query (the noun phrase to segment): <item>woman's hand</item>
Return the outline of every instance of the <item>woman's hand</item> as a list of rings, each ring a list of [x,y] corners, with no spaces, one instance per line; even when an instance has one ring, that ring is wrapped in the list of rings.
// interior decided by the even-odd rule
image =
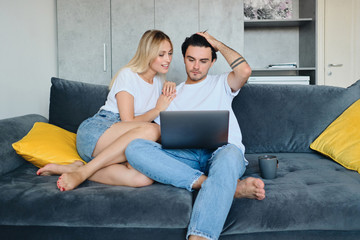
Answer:
[[[173,82],[166,81],[163,86],[162,93],[167,96],[170,96],[175,94],[176,92],[176,84],[177,83]]]
[[[165,111],[175,97],[177,95],[173,94],[169,96],[167,96],[163,94],[161,94],[158,99],[156,104],[155,109],[157,109],[159,112],[164,111]]]

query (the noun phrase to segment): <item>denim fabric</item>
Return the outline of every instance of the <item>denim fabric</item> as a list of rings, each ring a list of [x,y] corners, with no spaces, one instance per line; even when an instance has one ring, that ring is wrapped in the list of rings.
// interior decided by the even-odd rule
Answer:
[[[120,122],[119,114],[104,110],[100,110],[99,112],[92,117],[87,119],[81,123],[78,129],[77,134],[76,140],[77,150],[80,156],[84,161],[88,162],[93,159],[92,154],[98,140],[108,128],[109,128],[115,123]]]
[[[130,164],[139,171],[158,182],[184,188],[192,192],[192,184],[203,174],[208,176],[207,180],[203,183],[195,202],[192,213],[188,230],[187,236],[192,235],[201,236],[210,239],[218,239],[233,201],[233,197],[236,189],[237,181],[245,172],[245,162],[244,155],[240,149],[232,144],[225,145],[214,152],[210,150],[202,149],[163,149],[160,144],[151,141],[140,139],[136,139],[129,144],[126,150],[126,156]]]

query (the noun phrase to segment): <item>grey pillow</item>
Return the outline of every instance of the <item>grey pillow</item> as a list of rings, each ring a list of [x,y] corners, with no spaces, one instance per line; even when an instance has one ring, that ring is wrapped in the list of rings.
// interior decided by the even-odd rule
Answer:
[[[53,77],[51,80],[52,85],[50,95],[49,123],[53,124],[70,131],[76,133],[77,129],[81,122],[98,112],[99,108],[104,105],[109,91],[108,86],[102,85],[92,84],[62,79]]]

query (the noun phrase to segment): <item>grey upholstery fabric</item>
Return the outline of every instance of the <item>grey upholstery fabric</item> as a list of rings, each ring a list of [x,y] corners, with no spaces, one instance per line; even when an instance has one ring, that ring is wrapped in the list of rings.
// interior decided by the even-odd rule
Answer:
[[[246,153],[277,152],[311,152],[309,146],[322,131],[356,100],[360,98],[360,80],[348,88],[342,88],[326,86],[282,85],[256,85],[246,84],[242,89],[237,97],[233,100],[233,108],[239,122],[243,136],[243,142],[246,148]]]
[[[62,79],[53,77],[51,80],[52,85],[51,88],[49,116],[49,123],[56,125],[72,132],[76,133],[78,127],[82,121],[96,113],[105,102],[109,91],[108,86],[92,84]]]
[[[249,164],[244,177],[252,176],[260,178],[257,157],[270,152],[279,158],[278,178],[265,181],[266,198],[262,201],[246,199],[234,199],[232,207],[224,227],[220,240],[255,239],[279,240],[296,239],[358,239],[360,232],[360,174],[354,171],[349,171],[330,159],[309,149],[310,143],[338,116],[350,105],[360,97],[360,80],[348,89],[322,86],[260,85],[246,85],[233,102],[233,109],[239,121]],[[57,176],[37,176],[35,167],[18,156],[10,145],[24,136],[37,121],[48,121],[44,117],[37,115],[27,115],[22,117],[0,120],[0,162],[0,239],[121,239],[125,240],[140,239],[185,239],[186,231],[196,193],[191,193],[186,190],[156,183],[149,187],[137,188],[110,186],[87,181],[82,184],[75,190],[68,192],[60,192],[56,186]],[[108,92],[107,86],[89,84],[53,78],[50,101],[50,123],[74,132],[82,121],[96,113],[105,100]]]
[[[67,192],[60,192],[56,186],[57,176],[36,176],[37,168],[30,164],[24,164],[15,171],[0,176],[0,193],[7,193],[0,195],[0,225],[24,225],[72,227],[121,227],[126,228],[130,227],[139,228],[186,228],[192,207],[192,194],[186,190],[160,184],[154,184],[148,187],[138,188],[115,186],[110,186],[93,182],[87,181],[75,190]]]
[[[16,153],[12,147],[12,143],[18,141],[26,135],[30,130],[35,122],[47,122],[47,119],[45,117],[38,115],[33,114],[24,116],[11,118],[0,120],[0,162],[1,160],[0,169],[0,175],[6,173],[15,169],[21,165],[25,163],[25,160],[18,155]]]
[[[333,161],[322,155],[315,153],[275,153],[279,160],[279,165],[277,178],[272,180],[263,179],[265,184],[266,196],[265,200],[261,201],[256,201],[248,199],[234,199],[233,205],[224,228],[224,235],[230,235],[238,233],[248,233],[271,232],[301,231],[305,229],[309,231],[324,230],[344,231],[345,230],[360,230],[360,175],[354,171],[350,171]],[[245,174],[247,176],[260,177],[259,171],[258,160],[259,154],[247,154],[246,157],[250,163]]]

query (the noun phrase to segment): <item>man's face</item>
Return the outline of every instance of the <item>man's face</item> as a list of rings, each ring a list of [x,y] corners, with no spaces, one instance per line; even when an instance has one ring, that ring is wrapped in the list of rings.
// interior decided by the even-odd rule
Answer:
[[[201,81],[205,79],[211,66],[213,65],[214,61],[211,60],[212,56],[211,52],[211,48],[207,47],[189,46],[185,54],[184,61],[188,77],[186,83],[189,84],[193,84]]]

